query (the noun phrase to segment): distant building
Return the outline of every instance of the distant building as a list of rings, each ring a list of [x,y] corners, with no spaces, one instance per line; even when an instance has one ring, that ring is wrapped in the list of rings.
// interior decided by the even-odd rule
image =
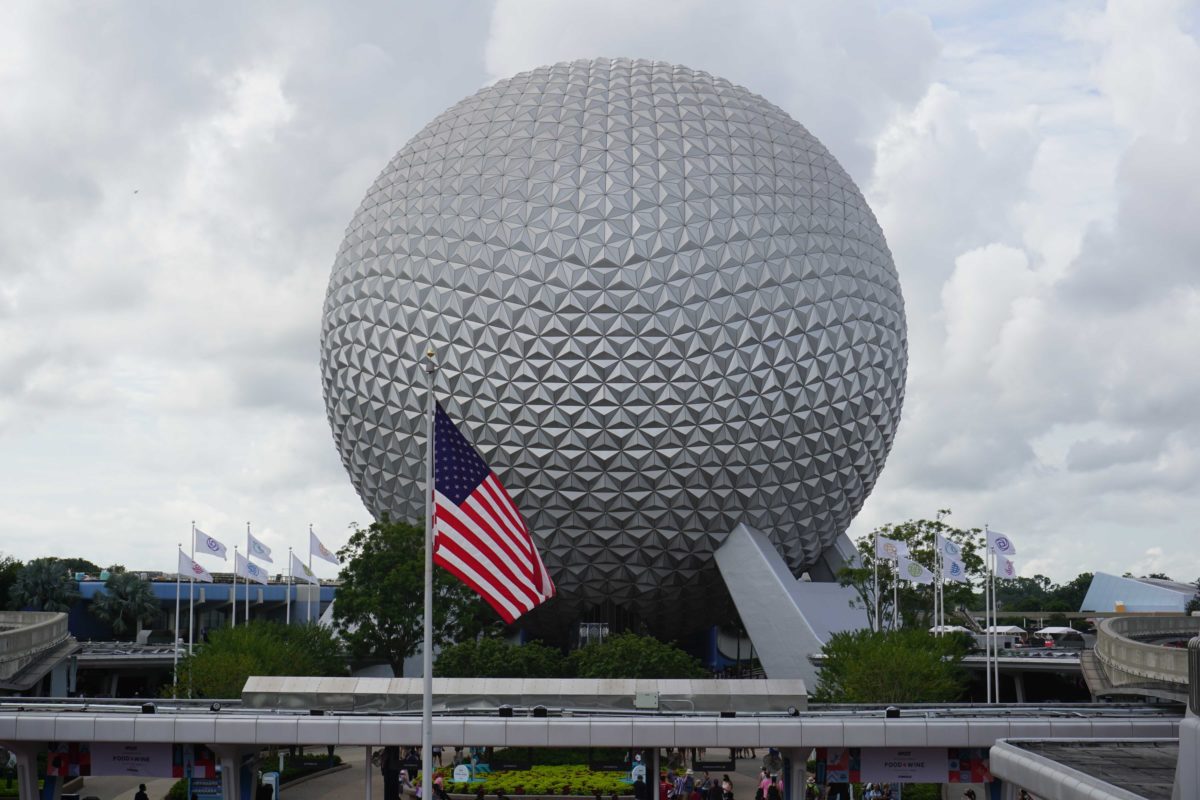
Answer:
[[[232,574],[214,573],[215,583],[196,583],[194,587],[194,621],[197,639],[205,631],[230,625],[234,590]],[[242,622],[247,616],[245,601],[249,596],[249,619],[283,621],[289,618],[287,582],[273,582],[264,586],[256,583],[246,584],[240,579],[236,585],[237,619]],[[81,598],[72,607],[69,614],[70,632],[80,641],[111,641],[116,638],[109,625],[91,613],[91,603],[104,586],[104,581],[84,576],[78,583]],[[157,615],[143,621],[142,642],[171,643],[175,621],[176,583],[173,576],[160,576],[155,573],[143,573],[149,581],[159,606]],[[291,585],[291,622],[317,621],[332,603],[339,585],[323,582],[319,588],[297,582]],[[180,584],[180,637],[187,640],[190,585],[185,581]]]
[[[1096,572],[1079,611],[1111,612],[1120,611],[1132,613],[1169,612],[1182,613],[1189,602],[1197,596],[1197,589],[1194,585],[1158,579],[1126,577]]]

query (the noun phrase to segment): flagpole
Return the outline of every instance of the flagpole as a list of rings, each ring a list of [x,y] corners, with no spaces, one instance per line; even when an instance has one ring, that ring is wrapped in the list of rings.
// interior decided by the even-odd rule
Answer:
[[[985,606],[985,667],[986,697],[988,705],[992,703],[992,672],[991,649],[991,608],[990,579],[992,568],[992,555],[987,526],[985,523],[985,563],[987,571],[984,582]]]
[[[998,630],[993,633],[993,656],[994,662],[993,677],[995,684],[994,695],[996,703],[1000,703],[999,656],[999,634]],[[995,573],[998,566],[999,554],[993,554],[993,566],[991,584],[993,627],[998,628],[998,604],[995,583]]]
[[[289,546],[288,551],[289,556],[288,561],[289,567],[288,574],[286,602],[286,624],[290,624],[290,616],[291,592],[293,572],[292,567],[292,547]]]
[[[178,543],[177,548],[177,562],[176,599],[174,625],[173,686],[173,696],[177,696],[178,676],[179,642],[180,638],[179,631],[181,584],[181,574],[178,569],[179,565],[179,561],[182,556],[182,543]]]
[[[251,553],[251,542],[250,523],[248,520],[247,525],[247,552],[246,556],[247,566],[247,575],[244,582],[245,587],[244,610],[244,623],[248,625],[249,621],[249,588],[250,572],[249,568]]]
[[[436,367],[434,350],[431,344],[426,353],[427,360],[424,369],[427,375],[425,517],[423,635],[422,662],[423,689],[422,712],[422,797],[429,800],[433,797],[432,672],[433,560],[434,472],[436,403],[434,391]]]
[[[893,562],[894,567],[893,586],[893,631],[898,631],[898,594],[899,572],[898,556]]]
[[[233,545],[233,595],[228,599],[233,602],[233,614],[229,614],[229,627],[238,627],[238,546]]]
[[[878,546],[879,532],[877,528],[874,533],[875,547],[873,560],[874,570],[875,619],[875,628],[876,632],[882,631],[880,598],[879,593],[879,574],[878,570],[879,554],[879,544]]]
[[[194,624],[194,586],[195,580],[193,572],[189,579],[189,629],[188,652],[190,656],[192,654],[194,638],[193,634]],[[193,519],[191,527],[191,559],[194,564],[195,550],[195,523]]]

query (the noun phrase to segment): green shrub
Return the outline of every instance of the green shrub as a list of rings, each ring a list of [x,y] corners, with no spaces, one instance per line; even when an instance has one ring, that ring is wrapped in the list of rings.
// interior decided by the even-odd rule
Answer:
[[[606,796],[613,794],[628,795],[632,794],[632,784],[627,781],[627,773],[593,772],[583,765],[535,766],[525,771],[508,771],[489,773],[480,776],[481,780],[468,783],[452,782],[452,768],[441,768],[436,771],[444,777],[446,791],[453,793],[473,794],[481,788],[489,795],[501,790],[510,795],[593,795],[597,790]]]

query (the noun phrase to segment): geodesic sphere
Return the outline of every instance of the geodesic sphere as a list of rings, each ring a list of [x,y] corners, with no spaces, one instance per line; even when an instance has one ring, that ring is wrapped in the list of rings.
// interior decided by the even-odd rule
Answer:
[[[416,520],[423,516],[425,378],[418,363],[429,341],[439,353],[438,396],[522,507],[560,593],[546,611],[573,620],[607,604],[652,621],[696,611],[712,593],[712,551],[740,520],[767,532],[797,575],[844,531],[872,488],[892,441],[901,406],[906,368],[906,327],[897,275],[880,228],[848,174],[809,132],[779,109],[739,86],[687,68],[648,61],[602,60],[557,64],[503,80],[458,103],[426,126],[387,165],[356,212],[336,259],[323,312],[322,381],[335,442],[359,494],[371,513]]]

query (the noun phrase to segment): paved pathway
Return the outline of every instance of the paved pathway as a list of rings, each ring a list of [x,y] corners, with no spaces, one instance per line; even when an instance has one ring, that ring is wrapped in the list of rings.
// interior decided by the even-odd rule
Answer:
[[[296,786],[283,789],[281,800],[365,800],[364,767],[366,752],[364,747],[338,748],[338,754],[350,769],[313,779]],[[162,800],[175,781],[171,779],[141,779],[122,776],[100,777],[85,777],[85,785],[78,792],[81,798],[96,797],[102,800],[133,800],[139,783],[145,782],[150,800]],[[758,770],[764,750],[759,750],[757,759],[742,759],[737,762],[739,768],[730,774],[736,800],[753,800],[757,782]],[[383,782],[379,769],[372,768],[372,800],[383,800]],[[259,767],[264,771],[274,769],[275,765],[264,762]],[[715,751],[710,757],[722,755],[721,751]],[[721,774],[713,774],[719,779]]]
[[[140,783],[146,783],[148,796],[153,800],[162,800],[175,782],[175,778],[152,779],[122,776],[92,776],[84,778],[84,786],[76,791],[80,798],[96,797],[102,800],[133,800]]]

